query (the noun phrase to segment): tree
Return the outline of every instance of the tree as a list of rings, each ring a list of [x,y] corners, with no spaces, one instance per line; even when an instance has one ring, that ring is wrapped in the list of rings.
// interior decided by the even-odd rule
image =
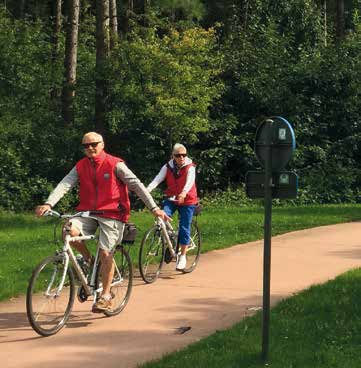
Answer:
[[[25,4],[25,0],[20,0],[18,4],[18,16],[19,18],[23,18],[24,16]]]
[[[68,0],[68,9],[66,29],[66,42],[64,63],[65,69],[65,78],[62,93],[62,116],[65,124],[68,125],[74,123],[74,115],[73,106],[75,94],[76,77],[78,42],[79,16],[80,6],[80,0]]]
[[[52,11],[53,26],[52,41],[52,62],[53,76],[53,80],[55,80],[55,76],[54,76],[59,57],[59,39],[61,31],[62,25],[62,0],[57,0],[53,2]],[[55,86],[51,92],[52,98],[56,100],[59,96],[59,91]]]
[[[344,0],[336,0],[336,39],[339,43],[344,37],[345,31],[345,7]]]
[[[323,19],[324,37],[324,46],[327,46],[327,33],[328,35],[327,28],[327,0],[323,0],[323,5],[322,3],[323,9]]]
[[[107,77],[105,71],[106,64],[109,58],[110,46],[109,17],[109,0],[97,0],[96,5],[96,77],[95,110],[95,129],[101,134],[105,133],[106,104],[107,100]]]
[[[110,49],[114,49],[117,43],[118,37],[118,28],[117,9],[117,1],[115,0],[110,0]]]
[[[222,92],[222,84],[218,77],[221,72],[221,55],[217,52],[215,29],[206,30],[196,27],[182,31],[172,29],[166,34],[158,35],[156,26],[141,30],[139,34],[132,33],[131,37],[121,43],[111,61],[112,67],[109,122],[113,134],[117,135],[117,148],[121,146],[123,155],[137,169],[141,169],[145,176],[153,174],[160,159],[166,160],[172,145],[180,140],[189,146],[198,140],[200,133],[208,130],[210,126],[209,117],[209,108]],[[144,168],[144,157],[149,157],[149,164]]]

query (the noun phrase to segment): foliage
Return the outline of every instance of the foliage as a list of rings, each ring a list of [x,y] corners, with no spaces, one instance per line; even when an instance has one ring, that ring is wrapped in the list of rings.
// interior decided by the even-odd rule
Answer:
[[[41,195],[49,191],[49,185],[46,180],[39,177],[28,176],[28,172],[26,167],[16,153],[10,150],[6,150],[2,147],[0,147],[0,170],[2,174],[0,178],[0,209],[5,210],[19,211],[34,207],[34,198],[37,204],[41,199],[42,201]]]
[[[280,115],[289,120],[296,132],[297,148],[290,166],[300,175],[300,194],[298,203],[354,202],[360,199],[361,177],[360,168],[360,116],[361,32],[359,8],[360,0],[345,0],[346,36],[342,42],[334,43],[335,8],[331,5],[327,11],[327,30],[324,24],[324,14],[320,2],[297,0],[273,2],[268,0],[244,1],[217,1],[160,0],[152,2],[145,15],[140,13],[140,2],[136,2],[129,32],[124,34],[101,73],[108,82],[106,147],[110,152],[125,158],[130,167],[144,181],[150,180],[168,158],[171,145],[177,141],[184,142],[197,165],[199,190],[202,195],[243,185],[247,171],[261,168],[253,153],[254,135],[258,125],[267,116]],[[45,198],[44,188],[59,181],[82,155],[79,143],[83,132],[94,130],[95,76],[95,8],[90,1],[83,2],[80,27],[74,125],[63,125],[60,109],[60,93],[63,81],[64,32],[60,36],[59,59],[52,59],[52,33],[49,3],[29,2],[22,17],[16,1],[9,1],[0,11],[0,126],[5,145],[0,152],[2,161],[14,159],[14,174],[7,165],[0,186],[1,196],[0,207],[7,209],[33,207],[32,202]],[[13,194],[14,190],[25,204],[19,206]],[[28,180],[38,181],[30,189]],[[75,195],[70,200],[64,206],[73,204]]]
[[[266,116],[279,115],[286,117],[295,128],[297,145],[294,157],[288,168],[294,168],[300,177],[300,191],[303,203],[335,203],[345,201],[350,202],[358,200],[360,183],[359,158],[359,127],[360,95],[358,85],[360,78],[360,36],[358,32],[350,34],[342,45],[336,48],[324,46],[320,40],[321,30],[318,23],[314,23],[313,36],[295,47],[296,39],[300,40],[298,28],[284,34],[277,19],[268,18],[267,22],[250,24],[246,33],[236,26],[224,43],[226,92],[219,105],[213,108],[213,134],[208,134],[207,144],[200,147],[207,172],[211,173],[216,187],[221,188],[229,187],[230,182],[243,182],[245,172],[251,168],[260,168],[252,151],[254,134],[258,125]],[[206,189],[210,189],[211,175],[205,175],[209,181]],[[221,130],[225,134],[224,144],[220,135]],[[303,15],[306,20],[311,18]]]
[[[136,168],[146,169],[143,162],[145,156],[151,158],[151,163],[156,165],[153,169],[153,175],[159,168],[159,158],[166,160],[173,144],[179,140],[187,144],[197,142],[199,133],[209,130],[209,108],[215,98],[220,96],[222,85],[221,81],[216,78],[220,71],[220,58],[215,49],[215,33],[213,29],[205,30],[198,28],[193,28],[180,31],[170,28],[167,33],[160,37],[155,27],[144,30],[141,34],[133,33],[129,40],[122,43],[116,51],[112,64],[112,81],[110,122],[113,133],[119,135],[120,143],[124,143],[125,155],[130,157]],[[152,159],[154,154],[159,157],[156,162]]]

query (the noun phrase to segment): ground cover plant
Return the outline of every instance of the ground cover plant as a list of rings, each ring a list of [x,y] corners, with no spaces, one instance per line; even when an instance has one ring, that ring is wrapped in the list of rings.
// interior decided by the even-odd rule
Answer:
[[[0,280],[1,284],[0,295],[0,301],[24,293],[26,289],[28,280],[35,266],[41,259],[55,251],[56,247],[53,240],[54,219],[50,218],[37,219],[31,214],[13,214],[0,212]],[[259,206],[249,207],[243,207],[234,205],[224,206],[211,205],[203,211],[198,220],[201,230],[203,242],[202,252],[228,247],[235,244],[243,243],[263,238],[263,207]],[[361,206],[356,204],[348,205],[289,206],[275,207],[273,211],[273,235],[322,225],[359,220]],[[152,223],[153,218],[146,210],[132,213],[132,221],[137,224],[139,231],[136,244],[129,249],[135,265],[137,259],[139,243],[144,233]]]

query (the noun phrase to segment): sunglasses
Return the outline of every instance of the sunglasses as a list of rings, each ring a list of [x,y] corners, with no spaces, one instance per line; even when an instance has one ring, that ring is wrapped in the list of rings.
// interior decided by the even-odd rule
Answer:
[[[184,154],[180,153],[178,154],[174,154],[174,157],[178,158],[183,157],[187,157],[187,155],[185,152]]]
[[[100,142],[92,142],[90,143],[83,143],[82,145],[84,149],[88,149],[91,145],[92,148],[96,148],[99,143],[102,143]]]

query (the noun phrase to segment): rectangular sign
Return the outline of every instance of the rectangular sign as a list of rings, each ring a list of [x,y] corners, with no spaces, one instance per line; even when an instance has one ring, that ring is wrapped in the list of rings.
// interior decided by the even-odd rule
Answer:
[[[272,173],[272,198],[287,199],[296,198],[298,189],[298,176],[294,172],[288,171],[278,172]],[[246,173],[246,193],[249,198],[255,199],[260,198],[264,198],[265,173],[262,171],[250,171]]]

